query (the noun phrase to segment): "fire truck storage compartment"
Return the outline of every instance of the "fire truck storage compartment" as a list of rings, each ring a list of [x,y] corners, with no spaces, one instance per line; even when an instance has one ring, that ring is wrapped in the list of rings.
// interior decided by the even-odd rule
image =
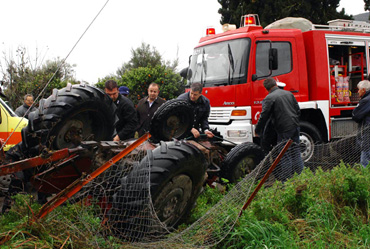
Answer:
[[[331,133],[332,139],[337,138],[341,138],[352,135],[356,134],[356,133],[358,129],[358,124],[353,121],[351,117],[348,117],[344,118],[332,118],[331,121]]]
[[[365,41],[345,39],[328,39],[329,64],[331,91],[331,106],[352,106],[357,104],[359,100],[357,85],[360,81],[366,79],[367,71],[367,62]]]

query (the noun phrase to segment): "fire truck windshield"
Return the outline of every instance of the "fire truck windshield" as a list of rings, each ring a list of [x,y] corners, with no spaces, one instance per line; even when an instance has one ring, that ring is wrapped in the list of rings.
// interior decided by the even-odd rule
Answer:
[[[206,86],[228,85],[244,83],[246,82],[247,72],[247,68],[250,45],[250,40],[246,38],[242,39],[238,39],[225,41],[196,48],[193,53],[187,75],[188,83],[191,84],[195,82],[199,82]]]

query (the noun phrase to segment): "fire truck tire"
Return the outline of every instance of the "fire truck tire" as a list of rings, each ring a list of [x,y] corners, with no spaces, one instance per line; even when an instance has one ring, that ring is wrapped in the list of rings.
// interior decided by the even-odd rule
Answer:
[[[231,183],[235,183],[240,179],[244,177],[255,169],[258,164],[262,161],[265,155],[261,147],[254,143],[250,142],[246,142],[238,145],[233,148],[227,155],[222,164],[221,177],[228,179]]]
[[[309,161],[312,157],[314,153],[315,148],[315,144],[318,144],[323,142],[322,138],[319,131],[315,126],[310,123],[305,121],[301,121],[300,124],[300,140],[301,156],[303,161],[305,162]]]
[[[139,166],[128,175],[122,179],[120,188],[113,197],[113,205],[110,214],[110,219],[114,228],[126,236],[132,237],[139,236],[137,231],[142,231],[149,228],[138,227],[144,223],[139,212],[148,212],[149,208],[149,203],[148,199],[151,195],[153,205],[158,218],[163,223],[169,228],[177,226],[187,215],[193,206],[202,188],[205,178],[207,165],[204,155],[194,146],[183,141],[177,141],[175,142],[161,142],[160,146],[152,151],[148,151],[148,155],[140,162]],[[149,196],[148,179],[150,174],[150,194]]]
[[[153,116],[150,127],[150,133],[154,141],[169,141],[173,139],[173,138],[180,139],[184,138],[190,134],[190,131],[193,126],[194,113],[191,105],[187,102],[183,100],[174,99],[166,102],[160,106]]]
[[[113,135],[115,124],[117,120],[115,113],[116,108],[111,98],[99,89],[85,84],[75,85],[68,84],[65,88],[59,90],[54,89],[52,95],[46,99],[41,101],[37,110],[29,115],[29,123],[22,135],[22,139],[25,143],[26,148],[30,148],[40,143],[54,149],[69,148],[76,147],[81,141],[88,140],[100,141],[103,140],[111,140]]]

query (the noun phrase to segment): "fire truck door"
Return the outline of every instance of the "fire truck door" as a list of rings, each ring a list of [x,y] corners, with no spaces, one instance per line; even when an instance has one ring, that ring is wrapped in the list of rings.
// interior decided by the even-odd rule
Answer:
[[[292,52],[292,43],[294,46],[294,39],[290,39],[292,40],[276,41],[267,42],[262,40],[256,43],[254,60],[255,58],[254,69],[252,66],[252,72],[254,73],[252,83],[252,123],[256,123],[259,117],[259,114],[262,108],[262,101],[268,93],[263,86],[263,81],[268,77],[272,77],[276,80],[286,84],[285,90],[291,91],[295,95],[299,93],[299,77],[298,70],[293,70],[294,63],[297,59]],[[270,48],[275,48],[277,51],[277,69],[270,70],[269,64]]]

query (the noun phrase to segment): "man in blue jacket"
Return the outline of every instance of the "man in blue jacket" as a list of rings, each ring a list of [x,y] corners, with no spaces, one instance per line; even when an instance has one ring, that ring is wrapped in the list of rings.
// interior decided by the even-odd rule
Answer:
[[[370,83],[367,79],[359,82],[357,86],[359,95],[361,98],[357,107],[353,110],[352,115],[353,120],[359,124],[360,131],[358,137],[361,148],[361,163],[365,168],[369,164],[370,160]]]

